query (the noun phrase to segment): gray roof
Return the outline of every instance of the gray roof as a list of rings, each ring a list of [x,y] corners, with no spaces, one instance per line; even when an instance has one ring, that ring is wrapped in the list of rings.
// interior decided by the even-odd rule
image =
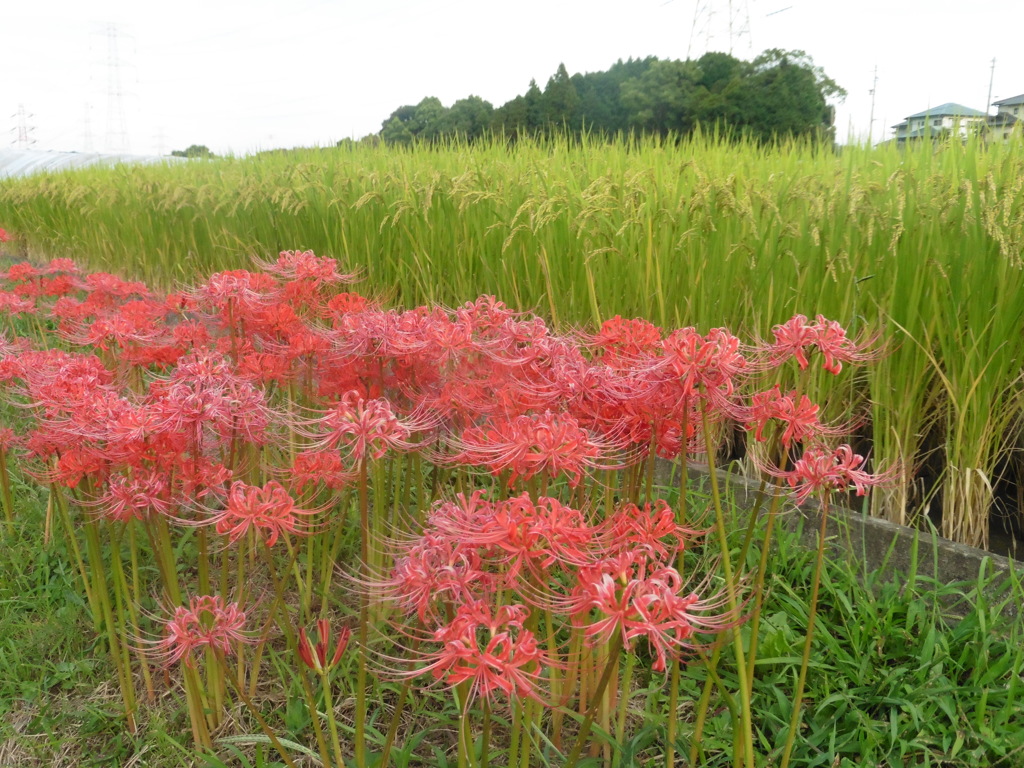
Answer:
[[[993,102],[993,106],[1008,106],[1024,104],[1024,94],[1020,94],[1009,98]]]
[[[917,129],[910,131],[905,134],[896,136],[895,138],[900,141],[908,139],[920,139],[926,136],[930,138],[937,138],[942,136],[942,130],[930,126],[926,126],[922,129]]]
[[[951,116],[956,117],[984,117],[987,113],[980,111],[955,103],[945,103],[911,115],[905,119],[909,120],[918,118]]]
[[[987,121],[989,125],[1001,125],[1013,125],[1018,122],[1018,118],[1008,113],[997,113],[999,114],[989,116]]]

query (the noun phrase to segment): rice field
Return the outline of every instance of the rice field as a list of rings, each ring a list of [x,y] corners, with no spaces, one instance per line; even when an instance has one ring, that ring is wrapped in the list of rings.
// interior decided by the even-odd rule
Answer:
[[[238,268],[285,250],[306,249],[332,257],[364,277],[361,290],[390,305],[438,304],[455,307],[480,294],[492,294],[516,309],[537,312],[555,328],[595,327],[616,315],[644,318],[664,328],[725,326],[748,338],[770,339],[772,327],[796,314],[836,318],[852,333],[878,337],[887,352],[863,371],[809,375],[806,388],[833,421],[843,421],[877,466],[899,467],[899,480],[872,497],[872,513],[909,524],[925,513],[941,518],[941,534],[969,545],[988,546],[992,527],[1020,524],[1021,363],[1024,304],[1024,146],[955,144],[908,149],[848,147],[837,153],[803,144],[756,146],[699,135],[676,144],[646,139],[596,144],[555,141],[394,148],[353,146],[154,167],[83,171],[0,183],[0,221],[30,254],[67,256],[168,289],[219,269]],[[782,386],[794,386],[796,374],[780,374]]]

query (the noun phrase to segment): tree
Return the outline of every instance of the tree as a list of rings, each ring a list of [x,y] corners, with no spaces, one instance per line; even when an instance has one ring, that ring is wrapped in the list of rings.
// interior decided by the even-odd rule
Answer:
[[[477,96],[470,96],[455,102],[447,112],[442,122],[442,131],[445,136],[458,136],[471,141],[481,137],[490,129],[494,110],[493,106],[488,102]]]
[[[535,79],[531,79],[529,87],[525,96],[526,122],[525,127],[530,133],[535,133],[544,127],[545,123],[544,104],[543,95],[538,86]]]
[[[442,122],[447,111],[439,99],[435,97],[426,97],[416,105],[405,105],[396,109],[382,125],[381,137],[388,143],[408,143],[414,138],[433,140],[440,136]]]
[[[664,136],[672,132],[679,134],[689,133],[694,124],[688,101],[693,91],[699,71],[695,63],[691,61],[666,60],[654,62],[640,77],[632,78],[622,83],[620,91],[623,105],[628,109],[630,125],[643,131],[658,133]]]
[[[542,91],[533,79],[526,91],[496,109],[476,95],[458,101],[447,110],[436,97],[424,98],[419,104],[400,107],[384,123],[379,137],[387,143],[407,143],[417,138],[431,140],[455,134],[473,140],[485,134],[488,127],[512,140],[522,135],[562,130],[610,135],[628,131],[684,136],[700,125],[723,128],[727,133],[741,133],[766,141],[783,135],[827,138],[833,134],[834,110],[830,103],[846,94],[805,52],[769,49],[749,63],[722,52],[708,52],[695,61],[662,60],[652,57],[616,61],[607,71],[570,75],[562,63]]]
[[[406,123],[396,116],[392,116],[384,125],[380,134],[381,140],[386,144],[390,145],[401,144],[406,145],[411,144],[414,138]]]
[[[561,62],[556,72],[549,80],[543,94],[542,105],[543,120],[546,125],[554,127],[573,124],[580,99],[575,87],[566,69],[565,64]]]
[[[171,152],[171,156],[189,158],[213,158],[217,156],[205,145],[198,145],[192,144],[184,150],[176,150]]]
[[[812,60],[802,51],[789,52],[771,48],[752,61],[753,73],[747,95],[747,124],[751,133],[764,141],[779,136],[808,136],[834,140],[834,108],[827,103],[829,98],[843,99],[847,93],[819,68],[814,66]]]

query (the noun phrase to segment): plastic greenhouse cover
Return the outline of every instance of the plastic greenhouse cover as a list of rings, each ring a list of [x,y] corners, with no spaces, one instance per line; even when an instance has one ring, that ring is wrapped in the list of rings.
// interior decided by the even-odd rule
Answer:
[[[96,165],[113,166],[119,164],[149,164],[179,162],[185,158],[150,155],[112,154],[66,152],[39,150],[0,149],[0,179],[7,178],[28,176],[36,173],[57,172]]]

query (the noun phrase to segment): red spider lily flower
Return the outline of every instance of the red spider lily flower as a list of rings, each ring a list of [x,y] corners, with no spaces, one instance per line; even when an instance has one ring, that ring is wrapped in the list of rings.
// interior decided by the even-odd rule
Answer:
[[[358,278],[355,274],[346,274],[338,272],[336,259],[316,256],[312,250],[306,251],[281,251],[276,262],[269,262],[255,259],[256,264],[265,271],[286,280],[306,280],[313,281],[317,284],[323,283],[352,282]]]
[[[703,601],[696,592],[688,590],[687,584],[675,568],[648,561],[644,555],[634,552],[579,570],[579,582],[572,595],[566,602],[575,623],[584,627],[584,633],[593,643],[610,641],[620,631],[626,648],[630,648],[635,639],[644,638],[655,653],[654,671],[665,671],[668,658],[679,658],[681,654],[698,646],[693,637],[695,633],[714,634],[735,626],[739,619],[729,612],[721,613],[726,601],[724,594]],[[590,617],[594,610],[599,616],[595,619]]]
[[[303,489],[311,485],[322,484],[331,489],[336,490],[346,486],[355,476],[355,472],[350,468],[346,466],[341,455],[335,451],[305,451],[296,455],[294,463],[289,473],[293,487]]]
[[[34,313],[36,310],[36,304],[32,299],[23,297],[15,293],[0,291],[0,314],[6,314],[13,316],[24,313]]]
[[[816,338],[816,331],[815,326],[808,324],[807,317],[801,314],[797,314],[786,322],[773,327],[772,331],[775,341],[770,350],[772,362],[776,365],[793,356],[797,361],[801,370],[807,369],[809,361],[804,350],[814,345]]]
[[[675,513],[665,500],[659,499],[654,504],[648,503],[641,508],[632,503],[621,504],[603,523],[595,535],[601,552],[611,555],[640,551],[651,559],[668,565],[688,543],[703,536],[705,532],[685,527],[677,522]]]
[[[697,395],[702,386],[707,394],[720,392],[730,396],[734,389],[736,377],[747,367],[747,362],[740,349],[740,340],[723,328],[712,329],[705,337],[690,327],[674,331],[661,342],[662,355],[654,364],[655,368],[670,375],[684,398],[691,398]]]
[[[297,433],[315,441],[311,447],[315,450],[345,448],[356,462],[383,457],[389,449],[410,450],[417,446],[409,440],[414,430],[425,428],[423,424],[400,420],[393,411],[389,402],[384,399],[365,400],[357,391],[349,391],[330,409],[315,419],[298,422],[294,427]]]
[[[14,238],[5,230],[0,227],[0,243],[10,242]]]
[[[285,488],[275,481],[270,481],[261,487],[250,485],[241,481],[235,481],[231,485],[227,495],[225,508],[214,513],[207,522],[215,524],[216,532],[221,535],[227,535],[230,543],[235,543],[251,529],[259,531],[267,547],[273,546],[283,531],[299,535],[307,532],[302,526],[302,517],[316,514],[317,510],[306,510],[297,508],[294,501]]]
[[[304,627],[300,628],[297,649],[301,661],[308,667],[317,673],[322,675],[327,673],[338,664],[349,642],[351,631],[349,627],[343,627],[339,632],[339,638],[333,654],[328,661],[328,655],[330,647],[330,622],[326,619],[318,619],[317,624],[318,640],[315,645],[310,641]]]
[[[608,468],[619,465],[610,463],[602,464],[600,460],[609,447],[594,440],[575,418],[567,414],[546,411],[542,414],[497,420],[488,427],[472,427],[464,431],[460,439],[453,441],[456,452],[449,461],[487,467],[495,476],[506,470],[511,470],[509,481],[510,486],[520,477],[527,479],[546,471],[552,478],[564,472],[573,488],[578,484],[584,471],[593,468]]]
[[[893,468],[884,473],[872,474],[863,469],[865,458],[853,452],[850,446],[844,444],[833,450],[820,446],[810,446],[801,458],[797,460],[791,470],[782,472],[773,468],[767,468],[768,473],[787,482],[796,492],[796,503],[802,503],[813,494],[827,495],[834,491],[845,491],[852,487],[858,496],[865,495],[869,487],[889,482],[894,474]]]
[[[811,401],[806,395],[800,395],[794,390],[783,396],[777,384],[772,389],[754,394],[750,408],[747,429],[755,429],[755,441],[765,441],[764,430],[774,420],[786,425],[780,439],[783,446],[788,449],[795,442],[806,442],[829,435],[839,435],[845,430],[840,427],[827,427],[818,421],[819,406]]]
[[[325,316],[331,318],[336,319],[347,314],[360,312],[371,307],[369,300],[358,293],[343,292],[334,296],[326,302],[324,308]]]
[[[846,332],[838,322],[826,319],[823,315],[816,315],[816,344],[824,359],[824,369],[833,374],[838,374],[842,367],[842,362],[859,363],[875,359],[880,355],[880,351],[869,349],[875,339],[863,340],[856,342],[846,337]]]
[[[62,273],[77,274],[81,271],[76,263],[70,258],[54,258],[49,261],[44,271],[48,274],[57,274]]]
[[[469,548],[479,548],[493,565],[499,566],[505,586],[513,585],[525,566],[532,574],[540,575],[557,563],[564,566],[590,563],[589,546],[593,537],[593,529],[587,525],[581,512],[564,505],[555,498],[541,497],[535,501],[526,493],[494,504],[483,499],[483,491],[477,491],[469,497],[459,494],[455,502],[444,502],[436,505],[428,520],[429,530]]]
[[[162,429],[182,432],[196,439],[201,438],[204,429],[208,429],[222,439],[241,437],[252,443],[261,444],[268,440],[268,428],[276,415],[267,405],[265,392],[235,373],[226,358],[203,351],[183,357],[168,381],[155,382],[149,390],[153,398],[152,408],[160,415]],[[195,451],[203,446],[194,446]]]
[[[481,696],[491,703],[499,692],[510,699],[514,697],[529,697],[544,703],[539,692],[545,667],[549,665],[549,660],[531,631],[523,627],[530,610],[522,605],[506,605],[493,608],[482,600],[459,605],[453,620],[434,632],[432,639],[441,646],[437,651],[423,655],[428,664],[406,675],[413,677],[429,672],[433,677],[451,687],[470,682],[469,700]]]
[[[117,298],[126,298],[132,295],[149,296],[149,289],[144,283],[136,281],[126,281],[114,275],[106,273],[92,273],[85,276],[84,289],[98,299],[109,300]]]
[[[880,351],[869,349],[875,338],[854,341],[846,337],[846,332],[838,322],[830,320],[819,314],[814,324],[808,323],[806,316],[797,314],[787,322],[773,327],[774,342],[768,349],[770,362],[778,364],[793,356],[802,370],[808,368],[809,362],[805,350],[811,347],[817,347],[824,357],[824,370],[837,375],[842,370],[842,362],[860,363],[879,357]]]
[[[5,273],[0,273],[0,277],[4,278],[11,282],[17,283],[29,281],[38,277],[42,274],[38,268],[28,262],[21,262],[11,266]]]
[[[194,666],[199,652],[208,647],[230,656],[234,651],[233,643],[247,643],[253,641],[245,632],[246,613],[235,603],[227,603],[219,596],[192,596],[187,607],[181,606],[176,608],[171,618],[164,622],[164,638],[152,645],[168,667],[184,659],[187,666]]]
[[[116,474],[109,478],[106,491],[95,501],[88,504],[97,508],[102,517],[120,522],[128,522],[132,520],[144,520],[155,514],[159,515],[168,513],[171,507],[169,486],[167,476],[160,472],[151,470],[137,472],[130,476]]]
[[[451,606],[479,599],[493,592],[497,585],[497,578],[488,571],[477,547],[466,545],[449,536],[430,531],[415,541],[403,546],[387,581],[366,585],[386,599],[394,601],[406,615],[415,614],[423,625],[450,614]]]
[[[603,323],[599,332],[594,336],[593,341],[599,348],[601,362],[613,368],[626,369],[643,359],[655,354],[661,341],[661,329],[645,320],[637,319],[625,320],[617,315]]]

